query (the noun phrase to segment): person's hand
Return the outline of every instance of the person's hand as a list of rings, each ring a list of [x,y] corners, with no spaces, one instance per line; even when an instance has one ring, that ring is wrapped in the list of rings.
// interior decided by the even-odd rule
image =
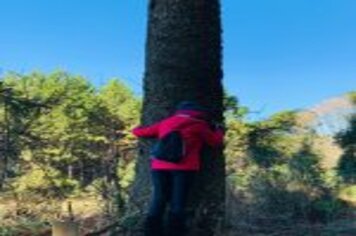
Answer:
[[[224,124],[222,123],[214,123],[214,130],[219,130],[225,132],[226,129]]]

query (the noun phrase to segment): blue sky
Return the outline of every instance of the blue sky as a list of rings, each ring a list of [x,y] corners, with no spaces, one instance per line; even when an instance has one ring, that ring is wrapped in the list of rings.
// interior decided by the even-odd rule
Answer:
[[[265,116],[280,110],[308,107],[325,99],[342,94],[356,88],[356,1],[352,0],[222,0],[223,9],[224,43],[224,85],[231,94],[238,96],[243,104],[262,112],[260,116]],[[101,85],[109,78],[118,77],[124,80],[137,94],[141,94],[142,79],[144,62],[144,50],[146,23],[146,0],[0,0],[0,72],[13,71],[25,73],[35,70],[47,72],[57,69],[62,69],[72,73],[84,75],[96,85]]]

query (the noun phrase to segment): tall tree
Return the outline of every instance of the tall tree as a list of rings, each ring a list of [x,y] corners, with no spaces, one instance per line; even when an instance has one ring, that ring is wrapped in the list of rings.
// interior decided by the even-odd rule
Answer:
[[[214,121],[222,121],[223,106],[222,71],[221,67],[222,61],[220,6],[220,0],[196,0],[192,1],[176,0],[150,0],[149,7],[148,32],[146,46],[146,66],[144,78],[144,95],[143,110],[141,121],[143,125],[151,124],[160,120],[170,114],[181,100],[191,100],[196,101],[210,109]],[[188,204],[194,207],[193,216],[190,221],[191,235],[213,235],[224,213],[225,187],[225,166],[221,151],[215,151],[204,148],[202,162],[202,170],[199,174]],[[150,192],[149,183],[148,154],[150,145],[142,142],[140,146],[140,154],[137,164],[136,175],[132,196],[138,205],[142,207]]]

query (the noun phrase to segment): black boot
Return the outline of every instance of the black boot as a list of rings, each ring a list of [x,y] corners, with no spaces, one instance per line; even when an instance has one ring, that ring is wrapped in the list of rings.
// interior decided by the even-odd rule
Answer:
[[[161,218],[152,216],[147,216],[147,217],[144,224],[144,235],[147,236],[163,236],[163,233],[162,222]]]
[[[185,217],[182,215],[171,213],[168,216],[168,225],[167,232],[166,236],[181,236],[185,235],[186,231],[185,222]]]

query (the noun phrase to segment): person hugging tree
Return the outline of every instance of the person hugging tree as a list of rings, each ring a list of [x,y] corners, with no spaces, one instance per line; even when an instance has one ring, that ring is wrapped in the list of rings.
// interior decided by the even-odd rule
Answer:
[[[214,147],[222,145],[223,141],[224,132],[221,125],[216,125],[212,128],[211,122],[209,122],[209,113],[207,109],[192,101],[184,101],[179,104],[174,114],[159,122],[145,127],[138,127],[132,130],[133,134],[138,137],[147,138],[154,138],[158,139],[151,152],[150,160],[151,175],[153,187],[153,193],[147,216],[145,222],[145,236],[160,236],[164,235],[163,224],[163,217],[165,213],[166,205],[169,204],[167,235],[172,236],[179,236],[184,235],[185,229],[185,208],[187,196],[196,174],[200,169],[200,155],[203,145],[207,144]]]

